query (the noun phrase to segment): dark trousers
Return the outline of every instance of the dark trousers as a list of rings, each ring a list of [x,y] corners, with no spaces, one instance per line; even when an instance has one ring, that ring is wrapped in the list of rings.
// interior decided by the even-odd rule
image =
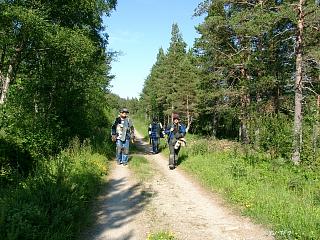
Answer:
[[[152,145],[152,149],[153,153],[158,153],[159,151],[159,141],[160,143],[159,138],[153,138],[151,139]]]
[[[178,154],[180,150],[180,147],[177,149],[174,148],[174,145],[176,145],[171,142],[169,142],[169,149],[170,153],[169,158],[169,166],[175,166],[177,164],[178,158]]]

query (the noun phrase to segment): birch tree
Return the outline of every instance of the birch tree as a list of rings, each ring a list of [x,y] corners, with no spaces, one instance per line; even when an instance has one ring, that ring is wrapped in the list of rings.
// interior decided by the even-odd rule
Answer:
[[[300,160],[300,155],[302,143],[302,96],[303,98],[302,92],[303,84],[302,79],[303,75],[302,70],[302,62],[303,64],[302,55],[303,34],[304,26],[304,6],[305,0],[299,0],[298,9],[298,14],[299,14],[297,27],[296,50],[296,63],[295,86],[295,100],[294,123],[293,132],[294,130],[293,139],[293,151],[292,160],[294,164],[299,164]]]

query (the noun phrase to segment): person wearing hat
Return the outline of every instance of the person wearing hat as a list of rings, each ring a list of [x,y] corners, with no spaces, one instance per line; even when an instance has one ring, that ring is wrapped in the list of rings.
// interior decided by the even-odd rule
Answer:
[[[128,161],[129,149],[130,140],[134,140],[135,136],[134,135],[134,127],[132,122],[130,118],[129,120],[128,114],[129,112],[127,108],[122,108],[120,111],[119,115],[115,120],[111,128],[112,141],[117,143],[116,144],[116,155],[117,163],[120,164],[127,165]]]
[[[185,134],[186,134],[186,127],[182,124],[180,122],[180,118],[178,114],[173,114],[173,118],[172,116],[173,121],[171,124],[170,123],[164,133],[168,135],[168,144],[170,153],[169,156],[169,169],[174,169],[178,159],[178,154],[180,150],[181,146],[181,143],[183,143]]]
[[[163,137],[163,129],[162,125],[158,120],[156,117],[154,117],[151,124],[149,125],[148,130],[149,137],[152,145],[152,153],[157,154],[159,151],[160,138]]]

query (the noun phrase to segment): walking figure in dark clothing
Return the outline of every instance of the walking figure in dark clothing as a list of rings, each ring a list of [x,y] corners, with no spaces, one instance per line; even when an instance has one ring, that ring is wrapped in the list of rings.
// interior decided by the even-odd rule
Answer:
[[[171,124],[170,123],[164,133],[168,135],[168,144],[170,152],[169,159],[169,169],[174,169],[177,163],[178,159],[178,154],[180,150],[181,146],[185,145],[185,141],[184,137],[186,133],[186,127],[182,124],[180,122],[180,118],[178,114],[173,114],[173,121]]]
[[[164,137],[163,136],[163,129],[162,125],[158,120],[156,117],[154,117],[152,122],[149,126],[148,128],[148,132],[152,147],[152,153],[156,154],[159,152],[160,138]]]

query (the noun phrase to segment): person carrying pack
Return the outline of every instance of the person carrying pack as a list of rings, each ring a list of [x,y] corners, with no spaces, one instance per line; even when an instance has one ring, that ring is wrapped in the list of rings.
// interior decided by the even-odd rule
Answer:
[[[180,122],[180,118],[178,114],[173,114],[173,121],[171,124],[170,123],[164,133],[168,135],[168,144],[170,153],[169,156],[169,169],[173,170],[175,167],[177,163],[178,159],[178,154],[182,145],[183,147],[186,143],[184,137],[186,133],[186,127],[181,123]]]
[[[160,138],[163,138],[163,129],[162,125],[158,120],[156,117],[154,117],[151,124],[149,125],[148,130],[148,131],[150,142],[152,146],[152,152],[153,154],[157,154],[159,151]]]
[[[117,162],[120,166],[120,164],[127,165],[128,161],[129,149],[130,140],[134,141],[135,137],[134,132],[134,127],[132,122],[130,118],[127,116],[129,112],[127,108],[124,108],[120,110],[120,114],[119,115],[115,120],[111,128],[111,134],[113,143],[114,142],[116,142],[116,156]]]

